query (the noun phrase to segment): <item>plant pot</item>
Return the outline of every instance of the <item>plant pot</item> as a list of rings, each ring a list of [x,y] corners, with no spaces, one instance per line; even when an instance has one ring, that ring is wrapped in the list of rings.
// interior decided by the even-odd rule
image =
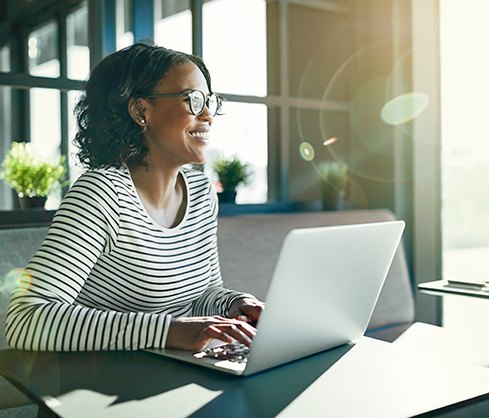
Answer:
[[[235,203],[237,192],[230,190],[223,190],[222,192],[218,193],[218,198],[220,202],[222,202]]]
[[[329,184],[326,183],[321,186],[322,192],[322,206],[324,211],[337,211],[342,209],[343,205],[344,196],[344,192],[336,190]]]
[[[47,200],[47,196],[32,197],[24,196],[21,198],[19,198],[20,205],[21,209],[23,209],[44,208],[44,206]]]

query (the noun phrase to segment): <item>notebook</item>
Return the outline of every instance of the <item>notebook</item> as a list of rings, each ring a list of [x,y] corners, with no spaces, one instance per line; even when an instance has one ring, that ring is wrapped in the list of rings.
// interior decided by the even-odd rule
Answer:
[[[204,354],[178,349],[146,349],[150,352],[237,375],[248,376],[326,350],[357,340],[364,335],[374,308],[402,235],[405,225],[403,221],[300,229],[293,230],[285,237],[265,301],[267,307],[262,313],[257,325],[257,333],[247,355],[237,361],[224,358],[218,355],[214,358]],[[209,347],[221,346],[224,342],[213,340]],[[217,351],[227,349],[220,347]]]

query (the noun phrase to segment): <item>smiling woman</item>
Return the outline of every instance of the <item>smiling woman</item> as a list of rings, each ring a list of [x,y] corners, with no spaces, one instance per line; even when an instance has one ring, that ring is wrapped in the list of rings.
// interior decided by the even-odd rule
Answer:
[[[61,204],[44,243],[26,268],[30,286],[19,287],[13,294],[7,318],[6,333],[11,346],[19,349],[72,351],[89,350],[128,350],[171,347],[199,350],[214,338],[229,342],[234,338],[248,345],[256,332],[248,322],[258,319],[264,305],[252,296],[224,288],[220,272],[217,250],[217,197],[207,177],[200,171],[192,169],[191,163],[205,163],[213,117],[219,112],[220,98],[212,93],[210,76],[201,58],[146,43],[139,43],[106,57],[93,71],[77,106],[78,130],[75,140],[79,147],[78,158],[89,170],[77,180]]]

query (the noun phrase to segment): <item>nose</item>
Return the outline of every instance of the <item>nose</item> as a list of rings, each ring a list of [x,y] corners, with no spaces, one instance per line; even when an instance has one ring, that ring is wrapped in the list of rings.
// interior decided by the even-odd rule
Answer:
[[[212,124],[213,118],[213,117],[209,109],[206,104],[203,111],[200,115],[196,116],[201,120],[208,122],[210,124]]]

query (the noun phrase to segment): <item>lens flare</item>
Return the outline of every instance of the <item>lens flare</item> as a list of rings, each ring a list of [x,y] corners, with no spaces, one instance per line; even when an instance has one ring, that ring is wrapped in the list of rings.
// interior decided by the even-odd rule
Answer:
[[[323,145],[326,146],[330,145],[337,141],[337,138],[336,137],[332,137],[328,139],[323,142]]]
[[[392,125],[401,125],[414,119],[420,115],[427,107],[429,103],[429,97],[427,94],[420,92],[408,92],[395,97],[387,102],[383,107],[380,114],[381,119],[385,124]]]
[[[17,288],[21,289],[25,292],[31,287],[32,281],[32,277],[27,270],[19,268],[10,270],[5,276],[3,285],[0,288],[0,292],[4,294],[9,295]]]
[[[311,161],[314,159],[315,153],[314,149],[311,144],[310,144],[306,142],[302,142],[300,145],[299,150],[300,154],[303,159],[307,161]]]

